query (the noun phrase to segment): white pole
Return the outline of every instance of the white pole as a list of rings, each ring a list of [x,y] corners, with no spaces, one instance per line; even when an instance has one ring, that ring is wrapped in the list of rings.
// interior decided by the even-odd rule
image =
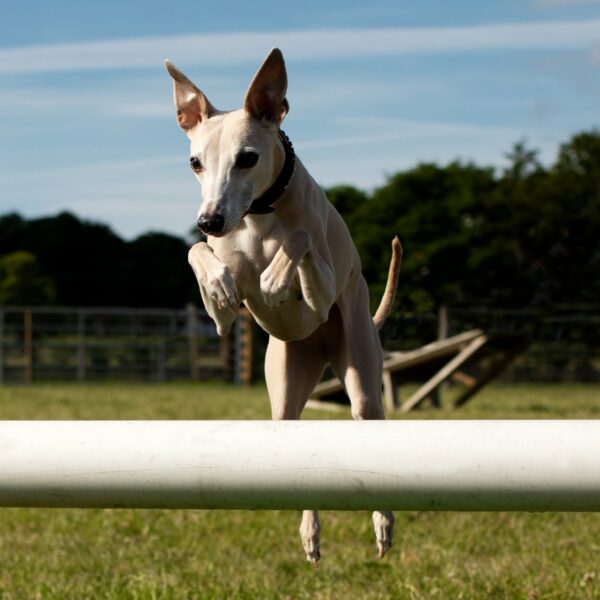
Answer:
[[[314,421],[292,422],[250,421],[0,421],[0,506],[288,509],[328,509],[600,511],[600,421]]]

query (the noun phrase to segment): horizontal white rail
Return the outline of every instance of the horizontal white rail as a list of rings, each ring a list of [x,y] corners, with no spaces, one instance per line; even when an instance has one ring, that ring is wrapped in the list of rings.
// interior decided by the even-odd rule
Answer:
[[[0,506],[287,509],[331,509],[593,511],[600,511],[600,421],[314,421],[292,422],[250,421],[0,421]]]

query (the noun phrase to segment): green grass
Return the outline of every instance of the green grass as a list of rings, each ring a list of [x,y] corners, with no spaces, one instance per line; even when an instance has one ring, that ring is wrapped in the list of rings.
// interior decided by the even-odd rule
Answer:
[[[368,513],[323,512],[322,559],[319,569],[314,571],[304,559],[298,536],[299,513],[283,511],[237,511],[0,509],[0,599],[167,598],[424,598],[500,598],[547,599],[600,598],[600,514],[570,513],[438,513],[410,512],[397,514],[396,544],[387,557],[377,560]],[[0,419],[160,419],[269,418],[268,401],[264,387],[244,389],[212,384],[169,384],[157,386],[113,384],[91,385],[58,385],[0,388]],[[517,385],[489,387],[460,411],[451,412],[426,409],[410,414],[407,418],[600,418],[600,387],[579,385]],[[346,416],[306,410],[305,418],[342,418]]]

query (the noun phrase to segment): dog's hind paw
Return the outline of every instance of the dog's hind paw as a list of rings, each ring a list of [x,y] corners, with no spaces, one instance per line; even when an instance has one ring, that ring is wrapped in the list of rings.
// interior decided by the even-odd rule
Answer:
[[[388,552],[392,545],[393,534],[393,530],[395,519],[392,513],[388,511],[382,511],[384,512],[375,511],[372,516],[378,550],[379,556],[381,558]]]
[[[320,558],[320,523],[317,511],[304,510],[303,513],[302,521],[299,529],[303,547],[306,555],[307,560],[311,563],[314,568],[317,568],[318,562]]]

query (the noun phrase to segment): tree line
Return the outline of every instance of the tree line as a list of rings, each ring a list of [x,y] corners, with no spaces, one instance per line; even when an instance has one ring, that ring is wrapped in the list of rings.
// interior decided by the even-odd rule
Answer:
[[[161,233],[148,233],[130,241],[124,241],[105,225],[81,220],[69,213],[65,212],[55,216],[36,219],[25,219],[14,213],[0,218],[0,305],[50,304],[84,306],[182,307],[187,301],[198,301],[194,277],[187,263],[188,244],[178,237]]]
[[[561,146],[554,163],[546,168],[538,161],[538,153],[519,141],[507,155],[508,165],[503,172],[469,163],[454,162],[446,166],[423,164],[390,177],[386,184],[369,194],[350,187],[340,187],[329,190],[329,198],[344,216],[360,253],[366,278],[371,284],[373,300],[382,292],[386,273],[390,239],[397,233],[402,239],[405,251],[399,290],[405,308],[429,309],[441,304],[487,304],[493,307],[554,306],[558,304],[597,303],[600,298],[600,131],[593,130],[575,135]]]
[[[397,310],[430,310],[441,304],[486,304],[492,307],[552,306],[558,304],[597,303],[600,296],[600,131],[581,132],[561,145],[555,162],[547,167],[540,163],[537,152],[519,141],[507,155],[508,165],[504,170],[457,161],[444,166],[424,163],[389,177],[384,185],[369,193],[348,185],[327,189],[329,199],[344,217],[359,251],[374,304],[384,289],[392,236],[399,235],[405,247]],[[0,218],[0,304],[62,304],[71,305],[176,306],[201,301],[187,258],[188,241],[162,233],[149,233],[126,242],[104,225],[83,221],[66,212],[53,217],[27,220],[14,213]]]

